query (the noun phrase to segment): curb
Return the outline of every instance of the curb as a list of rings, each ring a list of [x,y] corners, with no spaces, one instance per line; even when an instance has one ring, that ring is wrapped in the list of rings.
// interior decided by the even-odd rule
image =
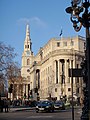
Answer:
[[[11,107],[10,112],[23,111],[30,110],[34,110],[36,108],[12,108]]]

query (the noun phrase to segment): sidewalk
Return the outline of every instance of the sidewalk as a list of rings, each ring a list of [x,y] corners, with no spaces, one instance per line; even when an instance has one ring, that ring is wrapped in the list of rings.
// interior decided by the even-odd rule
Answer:
[[[30,110],[34,110],[36,108],[34,107],[10,107],[9,113],[10,112],[21,111]]]

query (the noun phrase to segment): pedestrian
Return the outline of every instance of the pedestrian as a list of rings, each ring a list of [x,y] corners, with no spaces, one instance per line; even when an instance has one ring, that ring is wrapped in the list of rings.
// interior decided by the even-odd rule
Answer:
[[[4,101],[5,112],[8,112],[8,100],[6,98]]]
[[[0,112],[3,112],[4,104],[4,100],[2,99],[0,99]]]
[[[10,107],[11,103],[10,104],[10,100],[9,97],[7,101],[8,103],[8,111],[10,111]]]

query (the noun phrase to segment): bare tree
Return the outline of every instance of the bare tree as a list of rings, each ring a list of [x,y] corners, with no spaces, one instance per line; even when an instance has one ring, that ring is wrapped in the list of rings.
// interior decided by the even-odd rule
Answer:
[[[14,86],[13,87],[12,91],[11,91],[13,94],[13,99],[15,95],[16,98],[17,93],[21,95],[22,97],[23,95],[22,90],[23,82],[23,78],[21,76],[21,72],[20,67],[18,63],[14,61],[14,57],[15,58],[17,54],[14,52],[14,48],[13,48],[10,46],[5,45],[4,43],[0,42],[0,86],[1,84],[5,86],[7,87],[5,88],[9,88],[10,91],[10,85]],[[2,90],[1,88],[0,91],[0,95],[2,91]],[[17,85],[19,86],[17,90]],[[22,92],[19,92],[20,91]]]
[[[7,71],[7,75],[9,82],[8,80],[9,84],[9,90],[12,90],[8,92],[11,92],[13,95],[13,100],[16,96],[18,91],[19,91],[19,87],[17,90],[17,85],[23,84],[22,83],[23,78],[21,76],[21,72],[19,67],[17,63],[12,63],[9,67]]]
[[[0,42],[0,82],[2,82],[6,79],[7,75],[6,77],[7,73],[7,71],[10,64],[12,64],[12,62],[13,60],[16,55],[14,52],[14,48],[13,48],[10,46],[6,46],[4,43]]]
[[[10,46],[5,45],[3,42],[0,42],[0,85],[3,85],[5,88],[5,85],[7,89],[7,85],[8,75],[9,77],[8,71],[10,67],[14,62],[14,59],[16,55],[16,53],[14,53],[14,48],[13,48]],[[0,95],[2,92],[2,88],[0,91]]]

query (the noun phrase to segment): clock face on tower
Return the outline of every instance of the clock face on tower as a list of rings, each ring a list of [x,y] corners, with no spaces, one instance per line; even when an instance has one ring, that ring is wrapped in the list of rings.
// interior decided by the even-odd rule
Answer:
[[[26,55],[29,56],[30,55],[30,51],[26,51]]]

